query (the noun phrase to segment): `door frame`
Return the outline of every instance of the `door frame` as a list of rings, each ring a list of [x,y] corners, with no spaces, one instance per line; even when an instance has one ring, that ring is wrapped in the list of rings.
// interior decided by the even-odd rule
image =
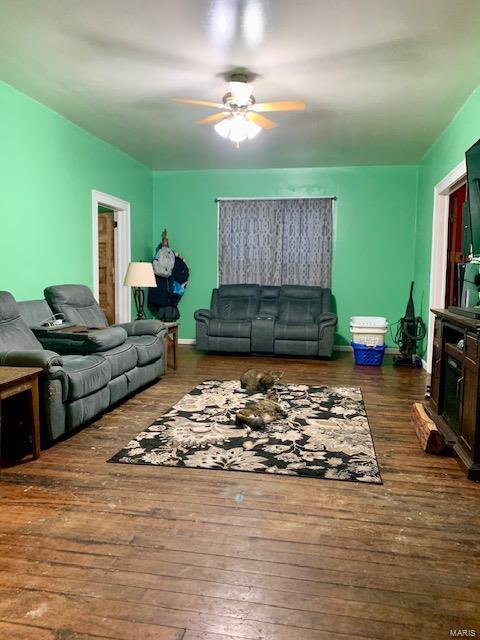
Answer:
[[[130,288],[123,285],[124,277],[131,259],[130,203],[114,196],[92,189],[92,248],[93,270],[93,292],[97,302],[99,298],[99,266],[98,243],[98,206],[104,206],[113,210],[116,224],[114,231],[115,253],[115,323],[127,322],[131,320],[131,309]]]
[[[430,276],[430,286],[427,355],[427,359],[423,366],[431,373],[431,363],[432,359],[435,315],[431,312],[431,308],[443,309],[445,304],[447,255],[448,245],[448,226],[450,194],[466,181],[466,162],[464,158],[460,163],[451,170],[434,188],[433,216],[432,227],[432,246]]]

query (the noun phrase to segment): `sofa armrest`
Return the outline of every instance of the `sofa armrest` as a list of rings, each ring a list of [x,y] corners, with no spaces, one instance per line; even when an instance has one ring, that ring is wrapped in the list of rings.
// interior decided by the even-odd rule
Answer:
[[[335,328],[337,324],[338,319],[335,313],[329,312],[324,312],[318,317],[317,321],[319,328],[319,340],[327,340],[327,342],[331,342],[331,347],[328,354],[330,358],[331,355],[331,349],[333,349],[333,345],[335,333]],[[326,355],[322,353],[321,355]]]
[[[322,325],[323,327],[330,326],[336,326],[338,320],[337,315],[331,312],[324,312],[319,315],[317,319],[317,323]]]
[[[130,336],[151,335],[156,336],[163,333],[166,333],[167,329],[166,325],[161,321],[154,319],[143,319],[114,325],[110,328],[119,327],[126,331],[127,335]]]
[[[63,368],[63,359],[58,353],[48,350],[18,350],[14,351],[0,352],[0,365],[5,366],[28,367],[35,367],[43,369],[49,380],[57,379],[61,381],[62,391],[62,402],[66,403],[68,392],[68,377]]]
[[[54,373],[58,368],[63,366],[63,360],[61,356],[53,351],[45,350],[17,350],[15,351],[0,352],[0,365],[5,366],[30,367],[37,367],[42,369],[48,373]]]
[[[206,322],[213,317],[211,310],[207,309],[199,309],[194,312],[194,316],[195,320],[203,322]]]
[[[36,337],[46,349],[52,349],[61,354],[76,354],[85,355],[95,353],[101,353],[121,345],[127,340],[127,332],[123,328],[118,326],[95,330],[87,330],[79,332],[59,331],[55,332],[34,330]]]

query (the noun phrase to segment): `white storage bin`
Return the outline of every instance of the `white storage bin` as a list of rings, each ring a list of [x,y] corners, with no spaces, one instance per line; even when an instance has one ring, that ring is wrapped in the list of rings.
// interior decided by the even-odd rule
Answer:
[[[355,343],[370,346],[380,346],[384,345],[387,329],[376,329],[374,328],[358,329],[351,328],[352,336],[352,341]]]
[[[356,316],[351,318],[350,324],[350,328],[352,335],[352,341],[355,343],[370,346],[380,346],[384,345],[388,324],[386,318],[382,317]]]
[[[350,318],[350,325],[360,328],[373,328],[386,329],[388,325],[386,317],[362,316],[355,316]]]

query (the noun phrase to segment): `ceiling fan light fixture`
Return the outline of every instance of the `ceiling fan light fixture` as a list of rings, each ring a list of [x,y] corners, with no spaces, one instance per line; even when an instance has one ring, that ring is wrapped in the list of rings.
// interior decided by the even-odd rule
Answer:
[[[261,112],[290,111],[299,111],[305,109],[305,102],[298,100],[286,100],[270,102],[256,102],[253,92],[252,82],[256,75],[244,69],[238,69],[225,75],[225,79],[228,83],[230,91],[224,94],[222,103],[209,100],[176,97],[172,100],[182,103],[214,108],[221,111],[196,120],[198,125],[213,125],[217,133],[222,137],[236,143],[237,149],[241,141],[254,139],[262,129],[270,130],[278,126],[276,122],[265,116]],[[242,0],[242,2],[250,3],[252,15],[261,10],[261,0]],[[230,0],[235,3],[241,0]]]
[[[227,118],[215,124],[214,128],[217,133],[222,137],[224,138],[228,138],[229,136],[231,127],[230,122],[231,118]]]
[[[246,121],[247,127],[247,136],[249,140],[250,140],[256,137],[260,132],[262,130],[260,126],[254,122],[249,120]]]
[[[247,139],[248,135],[247,126],[247,122],[243,115],[237,115],[232,118],[230,124],[230,132],[228,137],[232,142],[239,143]]]
[[[229,86],[230,87],[231,101],[234,104],[238,106],[244,106],[248,105],[251,96],[253,91],[253,85],[249,83],[237,81],[230,81]]]
[[[244,114],[238,114],[225,119],[215,125],[214,128],[217,133],[224,138],[228,139],[237,144],[246,140],[246,139],[250,140],[257,136],[261,129],[261,127],[254,122],[246,118]]]

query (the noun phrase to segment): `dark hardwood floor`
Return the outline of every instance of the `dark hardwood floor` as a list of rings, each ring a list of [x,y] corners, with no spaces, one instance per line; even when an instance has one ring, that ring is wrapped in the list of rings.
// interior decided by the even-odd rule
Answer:
[[[354,368],[350,353],[337,354],[331,362],[198,355],[189,347],[181,347],[179,369],[122,405],[67,440],[42,453],[41,459],[1,470],[0,491],[0,640],[231,640],[239,638],[258,640],[442,639],[451,637],[450,629],[474,629],[480,635],[480,486],[466,480],[454,459],[423,454],[410,423],[411,403],[424,395],[425,379],[423,372],[393,369],[389,358],[382,368]],[[108,458],[200,381],[212,377],[232,379],[251,366],[285,369],[285,381],[362,387],[384,483],[378,485],[254,474],[105,463]]]

